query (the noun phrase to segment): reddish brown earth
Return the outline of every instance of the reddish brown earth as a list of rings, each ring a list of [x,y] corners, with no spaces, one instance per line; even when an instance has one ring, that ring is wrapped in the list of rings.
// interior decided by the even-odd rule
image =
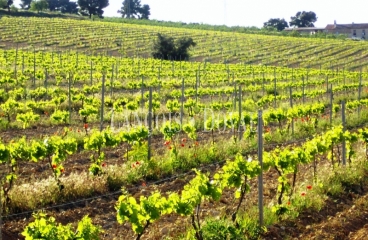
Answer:
[[[307,211],[301,214],[296,221],[282,222],[273,226],[268,229],[269,231],[261,238],[266,239],[285,239],[288,235],[288,239],[348,239],[367,239],[368,229],[368,207],[367,203],[368,197],[367,191],[364,191],[364,195],[362,195],[351,193],[347,193],[336,199],[328,199],[324,208],[319,212],[311,211]]]
[[[102,239],[134,239],[134,235],[128,223],[119,226],[116,220],[116,211],[114,208],[119,194],[112,194],[112,195],[85,201],[48,211],[50,215],[55,217],[57,221],[65,224],[71,222],[75,222],[81,219],[84,215],[88,214],[92,218],[94,223],[100,225],[106,231],[102,235]],[[188,219],[172,214],[164,217],[150,226],[147,233],[141,239],[160,239],[164,236],[170,236],[174,237],[181,233],[184,233],[186,229],[191,227]],[[140,195],[147,195],[154,190],[157,189],[164,193],[171,192],[180,192],[183,187],[195,174],[191,173],[179,178],[168,179],[168,181],[158,185],[150,185],[148,182],[145,187],[141,186],[134,186],[128,190],[134,197],[139,198]],[[233,191],[226,191],[219,202],[207,202],[202,205],[202,217],[209,216],[217,216],[223,213],[232,213],[237,202],[234,202]],[[8,233],[17,236],[32,219],[29,215],[22,215],[4,220],[3,229]],[[247,196],[247,204],[255,204],[257,200],[256,197],[256,191]],[[206,169],[214,173],[221,166],[213,165]],[[252,183],[253,189],[256,189],[256,183]],[[271,175],[266,177],[270,178]]]
[[[260,238],[265,239],[364,239],[368,229],[368,221],[367,186],[365,186],[360,191],[348,191],[337,199],[328,199],[324,208],[319,212],[307,211],[303,213],[294,221],[286,221],[269,227],[268,232]],[[64,224],[77,222],[85,215],[89,215],[95,224],[100,225],[104,231],[100,238],[105,239],[134,239],[134,235],[129,224],[119,225],[116,220],[116,211],[114,207],[119,196],[120,192],[111,192],[101,196],[96,196],[86,200],[82,200],[60,206],[52,206],[47,210],[48,214],[55,217],[57,221]],[[177,237],[191,227],[189,219],[171,214],[152,224],[144,235],[142,239],[160,239],[164,236]],[[126,186],[130,193],[137,198],[141,195],[147,195],[154,190],[159,189],[162,193],[173,192],[180,192],[183,187],[194,175],[190,173],[170,178],[163,182],[156,184],[147,182],[145,187],[139,184],[134,186]],[[219,202],[205,202],[202,207],[202,220],[206,216],[219,216],[224,214],[231,215],[237,203],[234,199],[232,191],[225,191]],[[26,213],[3,218],[2,227],[3,239],[23,239],[20,234],[28,223],[33,220],[30,213]],[[5,140],[24,135],[31,137],[41,134],[51,134],[63,128],[39,127],[35,129],[9,131],[1,133]],[[90,162],[88,153],[82,152],[72,156],[65,164],[65,168],[79,172],[86,171]],[[264,174],[264,185],[265,205],[275,197],[277,182],[277,173],[272,170]],[[27,163],[20,168],[22,178],[26,180],[29,172],[41,178],[49,176],[47,164]],[[123,160],[124,146],[118,148],[107,150],[108,164],[120,164]],[[252,191],[247,196],[241,208],[245,210],[249,207],[257,205],[257,184],[254,179],[251,184]],[[302,179],[310,174],[311,170],[309,166],[303,166],[297,179]],[[213,173],[221,167],[218,163],[201,168]],[[155,149],[162,149],[162,138],[156,138],[154,142]],[[208,138],[208,136],[201,135],[201,140]]]
[[[295,221],[283,221],[276,225],[268,227],[268,232],[261,237],[263,239],[364,239],[367,232],[368,220],[368,202],[367,185],[363,189],[355,188],[351,191],[347,190],[346,193],[335,199],[330,198],[326,201],[326,205],[319,212],[306,210]],[[135,239],[129,224],[119,225],[116,220],[116,211],[114,207],[119,194],[111,195],[53,209],[47,213],[56,218],[58,222],[64,223],[75,222],[81,219],[84,215],[88,214],[93,220],[94,224],[99,224],[106,231],[101,235],[102,239]],[[191,227],[188,219],[171,214],[152,224],[142,239],[162,239],[163,236],[169,236],[174,237]],[[192,174],[183,177],[174,179],[158,185],[136,186],[132,187],[129,192],[138,199],[140,195],[147,195],[153,190],[158,189],[162,192],[180,191],[183,187],[194,175]],[[225,213],[229,215],[233,212],[236,204],[232,191],[226,191],[219,202],[208,202],[202,205],[202,219],[206,216],[217,216]],[[5,239],[20,239],[19,234],[22,230],[32,219],[29,215],[21,215],[13,218],[4,219],[3,232]],[[272,189],[276,186],[276,173],[271,171],[264,175],[265,187],[265,202],[269,202],[274,197],[275,193]],[[249,206],[257,204],[257,185],[254,180],[252,183],[252,192],[246,196],[246,200],[244,206],[244,210]],[[220,167],[215,165],[209,169],[212,173]],[[303,174],[298,177],[302,178]],[[302,171],[307,171],[307,168]]]

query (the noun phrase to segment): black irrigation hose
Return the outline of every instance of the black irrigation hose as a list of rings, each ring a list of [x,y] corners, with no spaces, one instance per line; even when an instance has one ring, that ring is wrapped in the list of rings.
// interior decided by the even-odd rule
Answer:
[[[54,209],[59,208],[60,208],[71,205],[76,205],[76,204],[97,199],[113,196],[120,194],[121,194],[122,190],[119,190],[114,192],[106,194],[88,198],[83,199],[66,203],[47,207],[30,211],[27,211],[19,213],[3,216],[1,217],[4,219],[15,217],[23,215],[27,215],[37,211]],[[188,172],[179,174],[152,182],[148,185],[155,185],[170,181],[176,179],[180,177],[188,176],[194,174],[194,171],[190,171]],[[224,160],[220,161],[209,164],[199,167],[199,169],[203,169],[208,167],[212,165],[216,165],[225,162]],[[137,190],[145,187],[142,186],[136,186],[132,187],[126,189],[130,191]]]
[[[15,217],[32,214],[34,212],[44,210],[49,210],[53,209],[60,208],[72,205],[76,205],[76,204],[97,199],[113,196],[121,194],[121,190],[117,191],[97,196],[83,199],[62,204],[60,204],[39,209],[32,210],[14,214],[3,216],[2,215],[2,219],[14,218]],[[180,177],[192,175],[195,171],[187,171],[189,172],[174,175],[166,178],[151,182],[149,185],[157,185],[166,182],[171,181]],[[300,140],[290,141],[282,144],[284,146],[295,144],[299,144],[307,141],[310,138],[298,139]],[[223,160],[201,166],[196,169],[203,169],[207,168],[211,166],[219,165],[225,162],[227,160]],[[263,149],[271,149],[277,146],[280,146],[281,144],[267,144]],[[132,187],[126,189],[129,191],[137,190],[145,187],[139,185]],[[253,155],[257,153],[257,149],[253,151],[247,154]],[[355,129],[357,128],[352,128]]]

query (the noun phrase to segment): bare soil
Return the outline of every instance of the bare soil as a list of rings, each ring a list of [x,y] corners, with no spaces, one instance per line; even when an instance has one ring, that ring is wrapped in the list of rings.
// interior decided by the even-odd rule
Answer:
[[[336,199],[329,198],[325,206],[320,212],[310,211],[303,212],[296,220],[281,222],[273,226],[268,226],[268,232],[260,238],[265,239],[363,239],[368,228],[368,204],[366,204],[368,196],[368,186],[360,186],[354,189],[347,189],[345,194]],[[129,223],[121,225],[117,224],[115,205],[120,192],[110,192],[101,196],[96,196],[89,199],[52,207],[46,211],[51,216],[55,217],[56,221],[64,224],[77,222],[85,215],[89,215],[92,219],[94,224],[100,225],[104,231],[100,238],[105,239],[136,239]],[[162,218],[150,226],[141,239],[163,239],[163,237],[177,237],[191,227],[189,219],[171,214]],[[152,191],[157,190],[163,193],[174,192],[180,192],[184,185],[192,179],[194,173],[189,173],[182,176],[174,176],[156,185],[148,182],[143,186],[139,184],[127,187],[130,194],[137,198],[142,195],[148,196]],[[205,202],[201,207],[202,211],[201,220],[207,216],[220,216],[224,214],[229,216],[233,213],[237,203],[234,199],[234,191],[227,190],[219,202]],[[27,224],[33,220],[31,213],[21,214],[3,218],[2,233],[5,239],[23,239],[21,233]],[[47,164],[33,163],[22,163],[20,170],[23,181],[32,176],[36,176],[41,179],[50,175]],[[275,199],[278,174],[274,171],[270,171],[264,174],[264,203],[266,204]],[[2,136],[7,139],[11,139],[20,135],[34,136],[45,134],[51,134],[64,128],[39,127],[23,131],[13,130],[3,132]],[[81,152],[72,156],[65,164],[65,168],[80,172],[86,171],[90,162],[88,152]],[[107,150],[108,164],[122,164],[125,148],[122,146],[117,148]],[[252,191],[247,195],[242,208],[245,212],[249,207],[257,205],[257,183],[255,179],[251,183]],[[303,166],[298,176],[299,180],[307,178],[311,173],[310,166]],[[202,167],[202,170],[208,171],[212,174],[221,168],[219,164]],[[153,140],[155,149],[162,149],[162,138],[158,138]],[[201,135],[201,140],[208,139],[208,135]],[[329,164],[324,161],[319,164]]]
[[[284,221],[268,227],[268,232],[260,238],[265,239],[364,239],[364,233],[367,229],[368,205],[367,186],[356,186],[351,189],[346,189],[345,193],[337,198],[329,198],[321,211],[304,211],[295,221]],[[101,239],[136,239],[129,223],[119,225],[116,220],[116,211],[114,207],[118,198],[118,194],[111,193],[111,195],[92,199],[52,209],[48,214],[55,217],[57,221],[64,224],[79,221],[86,213],[91,217],[94,223],[102,226],[105,232],[101,235]],[[147,232],[143,235],[142,239],[163,239],[163,237],[177,237],[191,227],[189,219],[171,214],[162,218],[150,226]],[[183,187],[195,175],[191,173],[182,177],[172,178],[158,185],[152,185],[148,183],[144,186],[135,185],[128,189],[131,195],[137,198],[142,195],[146,196],[154,190],[159,189],[162,193],[175,192],[180,192]],[[226,190],[219,202],[205,202],[202,207],[202,220],[207,216],[219,216],[225,214],[230,215],[234,210],[237,203],[234,199],[234,191]],[[33,220],[30,214],[22,215],[4,219],[3,232],[6,239],[22,239],[20,233],[29,222]],[[277,173],[272,170],[264,174],[265,191],[265,204],[275,198],[277,182]],[[242,209],[246,209],[257,204],[257,183],[254,179],[251,183],[251,193],[247,194]],[[297,179],[303,179],[311,174],[310,166],[303,166]],[[205,168],[212,173],[219,169],[221,165],[213,165]]]

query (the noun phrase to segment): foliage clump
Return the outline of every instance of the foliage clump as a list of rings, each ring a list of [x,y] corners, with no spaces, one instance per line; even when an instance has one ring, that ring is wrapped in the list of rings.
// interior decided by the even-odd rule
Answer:
[[[65,225],[57,224],[54,217],[49,217],[44,213],[40,212],[33,215],[35,221],[31,223],[26,227],[22,233],[26,240],[38,239],[63,240],[81,239],[88,240],[96,240],[100,239],[99,235],[102,231],[99,226],[94,226],[90,218],[86,215],[78,224],[77,229],[74,229],[71,224]]]
[[[285,19],[276,18],[272,18],[265,22],[264,24],[264,28],[271,29],[276,29],[277,31],[281,31],[289,27],[289,26]]]
[[[122,4],[124,4],[123,5],[119,11],[117,12],[121,14],[123,18],[126,18],[131,19],[129,18],[138,19],[149,19],[150,11],[150,7],[148,4],[144,4],[142,7],[141,0],[124,0]]]
[[[196,44],[191,37],[183,37],[176,40],[175,41],[173,37],[163,35],[159,33],[157,39],[154,44],[152,54],[153,58],[167,60],[171,60],[178,61],[185,60],[189,58],[189,53],[188,51],[190,47],[192,47],[196,46]]]
[[[300,27],[314,27],[314,23],[318,20],[317,19],[316,13],[315,13],[311,11],[308,12],[304,11],[300,12],[299,10],[296,15],[291,17],[290,26],[290,27],[294,26],[299,28]]]

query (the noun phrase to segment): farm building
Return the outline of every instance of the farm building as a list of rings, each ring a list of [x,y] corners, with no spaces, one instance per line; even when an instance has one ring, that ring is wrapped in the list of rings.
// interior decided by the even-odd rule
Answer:
[[[297,31],[301,33],[307,33],[314,34],[318,32],[322,32],[336,34],[346,34],[349,38],[362,39],[367,39],[366,35],[368,32],[368,23],[354,23],[354,22],[350,24],[337,24],[335,20],[333,24],[329,24],[324,28],[309,27],[293,28],[287,28],[283,30],[286,31]]]
[[[350,24],[337,24],[335,20],[333,24],[328,24],[325,29],[327,33],[342,34],[346,34],[351,38],[353,38],[366,39],[366,35],[368,32],[368,23],[354,23],[354,22]]]

